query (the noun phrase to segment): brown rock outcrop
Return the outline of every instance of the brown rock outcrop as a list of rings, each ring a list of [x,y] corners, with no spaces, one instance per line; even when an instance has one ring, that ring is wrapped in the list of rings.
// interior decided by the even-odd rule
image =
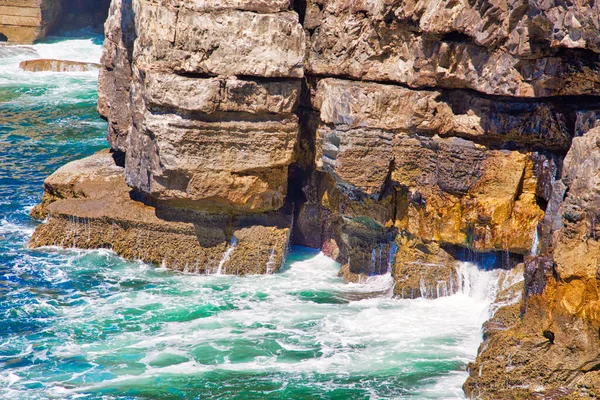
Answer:
[[[572,146],[564,161],[562,183],[568,189],[559,211],[560,227],[553,232],[553,251],[549,256],[530,260],[525,271],[525,299],[522,305],[523,317],[514,319],[510,328],[489,334],[476,362],[470,366],[471,375],[465,386],[466,392],[472,396],[503,398],[509,395],[507,387],[512,382],[520,381],[520,397],[527,398],[537,391],[542,391],[557,387],[563,387],[570,398],[583,398],[596,397],[600,389],[599,375],[596,370],[600,360],[600,341],[598,335],[600,323],[600,307],[598,287],[598,260],[600,256],[600,244],[596,226],[598,220],[597,213],[599,201],[600,175],[597,167],[600,160],[600,129],[596,128],[573,140]]]
[[[107,248],[124,257],[154,263],[185,272],[245,274],[258,273],[273,273],[279,269],[287,251],[289,232],[289,219],[277,215],[263,216],[262,222],[271,222],[270,226],[256,224],[243,218],[226,218],[219,216],[184,216],[185,222],[178,221],[177,214],[144,203],[131,197],[131,192],[124,181],[124,169],[116,165],[113,156],[107,150],[87,158],[70,163],[59,169],[45,181],[45,200],[41,208],[33,210],[34,215],[47,217],[47,222],[38,227],[30,242],[32,248],[55,245],[84,249]]]
[[[62,0],[0,0],[0,34],[7,38],[7,43],[30,44],[39,39],[44,37],[59,19],[62,9]]]
[[[36,59],[34,60],[27,60],[20,63],[19,67],[25,71],[34,72],[92,72],[97,71],[101,68],[101,64],[83,62],[64,60],[40,59]]]

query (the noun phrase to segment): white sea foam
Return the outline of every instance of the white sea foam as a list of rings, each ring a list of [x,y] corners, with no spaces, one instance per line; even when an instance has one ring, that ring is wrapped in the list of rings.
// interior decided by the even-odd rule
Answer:
[[[413,373],[419,363],[453,362],[465,365],[475,357],[480,340],[480,326],[490,315],[490,301],[496,290],[494,283],[499,273],[479,271],[473,264],[463,264],[460,268],[462,291],[458,294],[433,300],[422,299],[408,300],[393,299],[389,296],[367,297],[354,301],[345,300],[348,293],[368,293],[390,287],[389,277],[381,277],[364,285],[346,285],[336,276],[339,265],[319,253],[308,260],[295,263],[285,271],[276,275],[241,277],[185,275],[159,271],[147,266],[142,270],[134,263],[122,263],[127,266],[116,270],[104,268],[99,272],[106,281],[114,281],[121,285],[142,277],[145,282],[154,282],[163,289],[129,292],[119,290],[108,298],[89,296],[84,304],[66,309],[65,320],[91,324],[114,318],[125,312],[141,313],[140,326],[144,326],[153,315],[160,319],[171,313],[178,315],[173,321],[162,323],[160,331],[123,332],[111,336],[108,342],[80,345],[70,340],[52,350],[50,357],[85,357],[90,363],[100,363],[103,358],[133,351],[144,355],[139,362],[146,366],[141,374],[120,377],[75,390],[81,392],[137,382],[161,375],[200,375],[212,371],[250,371],[282,374],[368,374],[377,370],[397,369],[398,373]],[[461,386],[467,375],[463,370],[441,375],[421,388],[413,395],[419,398],[455,398],[462,395]],[[206,365],[195,360],[193,352],[198,346],[208,346],[229,361]],[[181,318],[191,304],[199,307],[206,306],[223,307],[223,310],[201,318]],[[265,346],[271,336],[274,347],[289,352],[312,352],[317,355],[293,362]],[[256,356],[244,361],[232,361],[244,342],[259,349]],[[183,361],[162,367],[152,364],[166,353],[177,355]],[[101,257],[88,252],[82,257]],[[220,284],[228,286],[227,290],[217,290]],[[260,300],[254,297],[260,293],[267,297]],[[80,268],[77,261],[70,268]]]
[[[67,73],[51,72],[27,72],[20,69],[19,65],[22,61],[43,58],[99,63],[102,52],[102,46],[91,39],[70,39],[51,43],[42,43],[29,46],[14,46],[0,45],[0,86],[20,86],[20,95],[8,102],[16,101],[25,105],[37,106],[41,104],[76,103],[81,101],[81,94],[93,92],[97,82],[98,72],[91,71],[87,72],[71,72]],[[39,95],[43,92],[43,96]]]
[[[4,219],[0,220],[0,235],[9,234],[15,234],[28,237],[32,235],[35,228],[29,225],[23,225],[12,223]]]

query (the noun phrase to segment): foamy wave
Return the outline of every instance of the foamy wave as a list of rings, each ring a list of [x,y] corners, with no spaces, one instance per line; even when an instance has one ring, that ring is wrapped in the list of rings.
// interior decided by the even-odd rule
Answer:
[[[15,224],[8,221],[4,219],[0,221],[0,235],[9,234],[17,234],[25,236],[31,236],[35,229],[34,227]]]

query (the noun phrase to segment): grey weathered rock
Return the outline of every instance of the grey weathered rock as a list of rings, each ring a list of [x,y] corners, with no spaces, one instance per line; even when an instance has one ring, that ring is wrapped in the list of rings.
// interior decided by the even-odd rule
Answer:
[[[307,72],[322,75],[350,76],[354,79],[397,82],[415,88],[437,87],[473,89],[487,94],[526,97],[537,97],[561,95],[593,94],[597,92],[600,84],[596,74],[600,60],[598,56],[598,26],[594,19],[599,14],[598,5],[568,5],[519,1],[511,2],[422,1],[414,2],[384,1],[308,0],[305,26],[311,33]],[[587,52],[584,57],[570,49],[581,49]]]
[[[105,30],[106,34],[102,59],[103,67],[100,71],[98,85],[99,89],[98,108],[99,113],[109,122],[107,135],[108,141],[113,149],[124,152],[128,149],[129,132],[131,128],[131,109],[130,94],[132,75],[133,46],[136,38],[132,0],[114,0],[111,4],[108,18],[105,24]]]

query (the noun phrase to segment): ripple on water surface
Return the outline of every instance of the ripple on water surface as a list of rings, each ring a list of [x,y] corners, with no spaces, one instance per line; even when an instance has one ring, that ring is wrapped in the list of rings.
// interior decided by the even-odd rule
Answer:
[[[103,148],[106,125],[96,114],[96,76],[92,74],[33,74],[18,70],[19,61],[40,57],[98,61],[102,42],[96,37],[76,37],[51,39],[44,44],[22,47],[0,47],[0,319],[0,397],[18,399],[53,398],[251,398],[358,399],[391,398],[459,398],[467,362],[474,359],[480,339],[480,323],[487,317],[489,303],[484,296],[457,295],[436,300],[399,300],[390,298],[390,275],[372,279],[367,285],[346,285],[337,277],[338,265],[322,255],[304,248],[294,248],[284,270],[275,275],[242,277],[186,275],[124,260],[107,251],[26,250],[25,245],[35,226],[27,212],[41,197],[43,179],[61,165]]]
[[[3,365],[4,395],[18,398],[25,392],[41,396],[73,396],[77,394],[133,396],[158,396],[202,394],[201,398],[252,397],[356,398],[407,397],[455,398],[459,396],[466,363],[473,358],[479,339],[479,326],[489,307],[485,300],[462,295],[434,300],[398,300],[385,297],[368,297],[374,290],[368,285],[344,285],[336,275],[339,265],[313,250],[295,248],[284,271],[271,276],[196,276],[170,272],[138,262],[127,262],[107,251],[70,251],[47,249],[24,253],[19,259],[20,265],[12,268],[14,287],[4,295],[10,305],[0,309],[7,326],[0,349],[0,361]],[[345,300],[349,294],[358,299],[364,293],[362,300]]]

